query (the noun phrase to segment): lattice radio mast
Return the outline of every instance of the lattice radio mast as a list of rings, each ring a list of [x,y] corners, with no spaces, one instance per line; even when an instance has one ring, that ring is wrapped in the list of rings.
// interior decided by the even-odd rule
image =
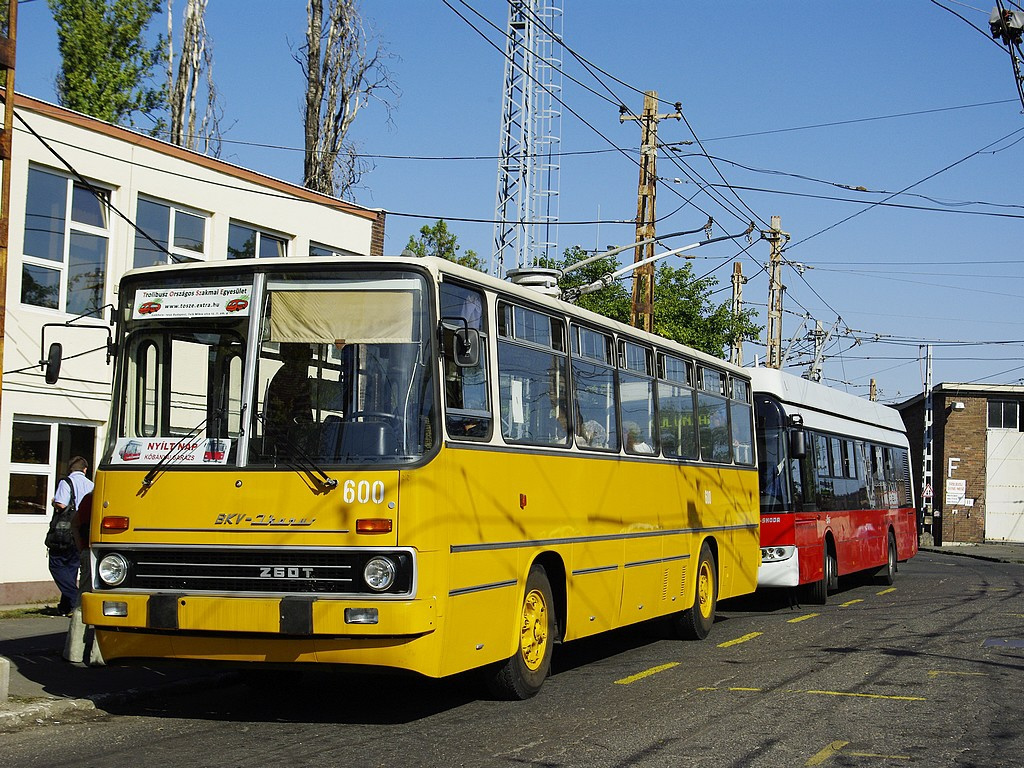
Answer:
[[[560,129],[560,97],[562,82],[560,52],[563,14],[561,0],[508,0],[509,7],[495,215],[494,244],[490,267],[492,274],[503,277],[507,270],[535,266],[541,256],[556,256],[555,224],[558,218]]]

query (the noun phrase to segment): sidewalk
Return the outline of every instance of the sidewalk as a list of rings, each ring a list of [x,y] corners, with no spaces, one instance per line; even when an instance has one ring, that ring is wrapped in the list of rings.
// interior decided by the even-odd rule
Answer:
[[[0,733],[47,718],[58,718],[76,710],[95,710],[140,698],[154,691],[217,684],[225,679],[226,674],[196,665],[177,665],[172,662],[135,666],[86,666],[65,661],[62,655],[70,619],[43,614],[43,606],[0,607],[0,675],[5,674],[4,667],[9,665],[9,699],[0,703]]]
[[[1002,542],[993,542],[981,544],[970,544],[948,543],[943,545],[919,548],[923,552],[932,552],[973,558],[997,562],[1006,562],[1024,564],[1024,543]]]
[[[4,674],[5,662],[9,663],[9,701],[0,701],[0,733],[40,720],[59,717],[76,710],[97,710],[143,697],[155,691],[218,684],[231,678],[231,674],[193,665],[176,665],[171,662],[139,666],[107,666],[89,667],[66,662],[62,657],[69,619],[44,614],[40,605],[17,609],[0,607],[0,675]],[[947,545],[921,548],[921,551],[993,561],[1024,564],[1024,543],[1003,544],[993,543],[974,545]],[[5,612],[14,612],[14,617],[2,617]]]

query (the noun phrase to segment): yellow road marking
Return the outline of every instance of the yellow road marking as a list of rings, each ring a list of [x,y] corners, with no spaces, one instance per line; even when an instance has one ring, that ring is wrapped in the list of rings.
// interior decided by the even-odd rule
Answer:
[[[847,755],[851,755],[856,758],[881,758],[884,760],[911,760],[912,758],[908,755],[879,755],[869,752],[848,752]]]
[[[788,620],[787,624],[788,623],[796,623],[810,619],[816,617],[820,615],[819,613],[811,613]]]
[[[847,607],[863,601],[863,599],[854,599],[840,604],[839,607]]]
[[[819,766],[840,752],[845,747],[850,743],[846,741],[834,741],[820,751],[806,762],[804,766]],[[881,759],[912,760],[911,756],[901,755],[891,755],[879,754],[855,751],[849,751],[843,754],[851,756]]]
[[[820,765],[839,752],[845,746],[850,742],[844,741],[834,741],[828,745],[811,758],[805,762],[805,766],[816,766]]]
[[[846,692],[836,691],[787,689],[778,692],[794,694],[823,695],[853,697],[888,700],[911,701],[926,701],[927,699],[922,697],[904,696]],[[722,690],[733,692],[762,692],[771,693],[773,690],[757,687],[732,687],[721,689],[716,686],[706,686],[695,689],[700,692],[712,692]],[[648,673],[641,673],[637,678]],[[625,679],[631,682],[630,678]]]
[[[912,760],[911,756],[899,755],[889,755],[860,752],[847,752],[846,754],[853,756],[862,757],[887,759],[908,760]]]
[[[723,648],[733,646],[753,639],[763,634],[760,632],[752,632],[738,638],[718,644],[718,648]]]
[[[963,676],[988,676],[988,673],[974,672],[963,672],[939,670],[929,670],[928,675],[931,677],[936,677],[940,675]]]
[[[927,701],[924,697],[901,696],[877,694],[846,692],[818,690],[808,690],[806,691],[792,691],[798,693],[800,692],[808,694],[867,698],[876,699],[896,700],[907,701]]]
[[[678,661],[661,665],[616,681],[614,682],[617,684],[627,685],[647,677],[672,668],[679,665]]]
[[[894,587],[890,587],[890,588],[885,589],[876,593],[876,594],[880,596],[888,594],[896,591],[898,590]]]

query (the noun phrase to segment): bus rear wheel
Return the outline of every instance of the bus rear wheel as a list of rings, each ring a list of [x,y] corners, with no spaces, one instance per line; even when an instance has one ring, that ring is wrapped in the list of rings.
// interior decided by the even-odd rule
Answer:
[[[675,621],[675,629],[683,639],[694,640],[703,640],[708,636],[714,623],[718,592],[717,568],[714,555],[709,544],[703,542],[697,566],[694,603],[692,607],[677,614]]]
[[[517,651],[512,657],[492,669],[487,679],[488,688],[495,697],[504,700],[524,700],[536,695],[550,671],[553,647],[556,633],[554,600],[549,580],[543,566],[534,565],[528,575],[519,622],[516,629],[519,639]]]
[[[823,572],[821,580],[808,585],[808,599],[810,603],[818,605],[826,605],[829,591],[837,585],[837,565],[834,553],[826,541],[824,545],[823,566]]]

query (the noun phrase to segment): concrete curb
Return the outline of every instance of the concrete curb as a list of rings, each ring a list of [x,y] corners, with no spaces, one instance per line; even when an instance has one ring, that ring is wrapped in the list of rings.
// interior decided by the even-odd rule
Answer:
[[[5,704],[0,703],[0,733],[13,730],[49,719],[55,719],[72,712],[94,713],[95,717],[106,713],[103,708],[128,703],[154,693],[171,694],[182,691],[195,690],[198,684],[211,686],[229,684],[237,680],[237,673],[225,672],[217,675],[193,679],[179,680],[155,686],[127,689],[113,693],[98,694],[85,698],[51,698],[33,699],[21,702],[9,701]]]
[[[1024,564],[1024,557],[1020,558],[1009,556],[993,556],[972,552],[969,547],[958,548],[944,547],[919,547],[919,551],[924,552],[935,553],[968,558],[991,562],[999,562],[1017,564]]]

